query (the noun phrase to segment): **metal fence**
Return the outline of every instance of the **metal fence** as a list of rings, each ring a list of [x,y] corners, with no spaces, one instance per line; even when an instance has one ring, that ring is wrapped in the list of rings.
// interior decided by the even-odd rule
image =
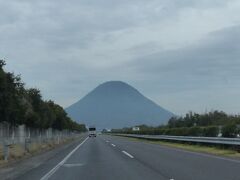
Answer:
[[[9,147],[12,145],[17,145],[15,144],[21,145],[24,150],[28,152],[30,147],[32,143],[33,144],[53,143],[58,144],[62,141],[67,139],[68,138],[73,138],[78,136],[80,134],[66,130],[61,131],[50,128],[48,129],[43,129],[29,128],[24,125],[16,126],[12,126],[5,122],[1,123],[0,124],[0,145],[2,146],[3,156],[4,154],[4,159],[7,160],[9,155]]]
[[[227,145],[234,146],[240,146],[240,138],[229,138],[211,137],[201,137],[183,136],[176,136],[158,135],[146,135],[128,134],[117,134],[115,135],[121,136],[137,138],[141,139],[154,140],[166,140],[171,141],[188,142],[200,143],[211,144]]]

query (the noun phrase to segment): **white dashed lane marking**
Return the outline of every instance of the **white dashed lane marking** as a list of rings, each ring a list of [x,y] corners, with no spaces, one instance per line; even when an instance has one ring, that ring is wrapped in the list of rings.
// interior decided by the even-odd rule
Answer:
[[[64,164],[61,166],[70,168],[72,167],[75,167],[84,166],[84,164],[78,163],[76,164]]]
[[[122,153],[123,153],[132,159],[134,158],[132,155],[125,151],[122,151]]]

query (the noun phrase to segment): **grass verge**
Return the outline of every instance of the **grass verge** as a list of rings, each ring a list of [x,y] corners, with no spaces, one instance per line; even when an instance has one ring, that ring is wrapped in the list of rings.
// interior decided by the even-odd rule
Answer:
[[[148,143],[157,144],[169,147],[176,148],[184,150],[188,150],[188,151],[205,153],[214,155],[227,157],[236,158],[240,158],[240,154],[237,150],[231,149],[227,149],[223,147],[213,146],[207,145],[191,144],[174,142],[170,142],[158,140],[157,141],[140,139],[139,138],[125,137],[133,141],[139,141]]]

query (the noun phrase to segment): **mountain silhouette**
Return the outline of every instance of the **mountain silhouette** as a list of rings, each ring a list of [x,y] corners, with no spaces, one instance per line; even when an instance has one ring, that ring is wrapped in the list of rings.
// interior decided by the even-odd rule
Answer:
[[[174,114],[164,109],[155,103],[144,96],[137,90],[131,86],[126,83],[119,81],[110,81],[102,84],[97,87],[92,91],[80,100],[74,104],[65,109],[66,111],[71,118],[79,122],[84,123],[89,126],[90,125],[95,125],[98,129],[107,128],[119,128],[126,127],[143,124],[150,125],[159,125],[167,122]]]

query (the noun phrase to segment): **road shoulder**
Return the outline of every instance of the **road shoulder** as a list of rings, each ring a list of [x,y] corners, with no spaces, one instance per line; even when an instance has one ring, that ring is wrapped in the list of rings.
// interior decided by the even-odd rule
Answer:
[[[203,154],[216,156],[225,158],[234,159],[240,161],[240,153],[237,152],[237,151],[229,149],[225,149],[212,146],[197,145],[182,143],[171,142],[163,141],[158,141],[148,140],[130,137],[121,136],[117,136],[115,137],[125,138],[131,141],[147,143],[158,145],[162,146],[163,147],[176,149],[188,152],[198,153]]]

